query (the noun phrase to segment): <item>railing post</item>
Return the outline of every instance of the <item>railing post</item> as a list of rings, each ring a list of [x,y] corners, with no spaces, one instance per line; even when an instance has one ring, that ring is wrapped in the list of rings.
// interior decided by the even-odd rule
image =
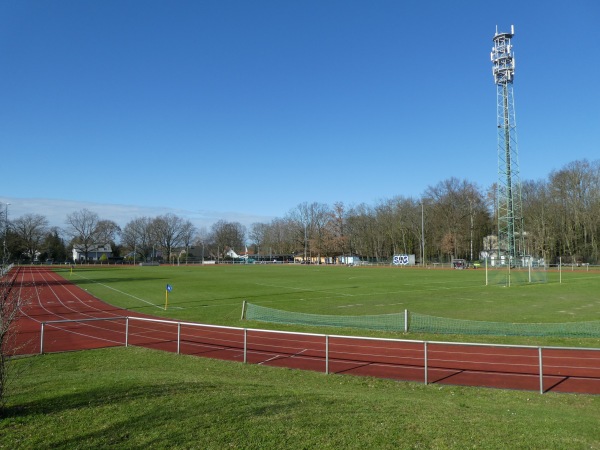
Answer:
[[[244,341],[243,358],[243,362],[246,363],[247,363],[247,330],[248,329],[244,328]]]
[[[181,329],[181,322],[178,322],[178,326],[177,341],[177,353],[179,356],[180,352],[180,347]]]
[[[45,322],[42,322],[41,325],[40,344],[40,354],[44,354],[43,353],[44,336]]]
[[[426,340],[424,343],[424,382],[426,386],[428,383],[428,344]]]
[[[538,348],[539,363],[539,367],[540,385],[540,394],[544,394],[543,377],[543,364],[542,347]]]
[[[325,338],[325,373],[328,374],[329,374],[329,335],[326,335]]]
[[[408,309],[405,309],[404,313],[404,332],[407,333],[409,329],[409,325],[408,322],[409,318],[408,313]]]
[[[245,301],[244,299],[242,307],[242,312],[240,320],[244,320],[245,318],[246,303],[246,299]]]
[[[125,347],[128,347],[128,339],[129,321],[129,316],[126,317],[125,335]]]

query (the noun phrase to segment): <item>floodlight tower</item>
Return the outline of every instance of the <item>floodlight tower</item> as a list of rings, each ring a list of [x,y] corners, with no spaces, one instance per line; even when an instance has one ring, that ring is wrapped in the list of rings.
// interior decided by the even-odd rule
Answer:
[[[520,175],[519,170],[513,86],[515,63],[511,40],[514,35],[514,26],[511,26],[511,32],[498,33],[497,29],[493,38],[494,46],[491,53],[494,79],[497,89],[498,164],[497,208],[498,220],[498,254],[499,258],[505,257],[509,259],[508,264],[517,257],[524,255],[524,241]]]

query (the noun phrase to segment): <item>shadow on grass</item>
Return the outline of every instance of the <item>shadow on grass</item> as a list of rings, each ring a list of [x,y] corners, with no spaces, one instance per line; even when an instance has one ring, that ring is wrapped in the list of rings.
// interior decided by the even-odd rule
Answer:
[[[175,391],[178,395],[188,393],[196,393],[201,390],[217,388],[215,384],[200,382],[192,383],[179,383],[175,385],[161,384],[147,384],[140,386],[109,386],[80,391],[75,393],[62,394],[54,397],[48,397],[35,401],[22,403],[17,406],[9,406],[4,409],[4,418],[12,418],[33,415],[58,414],[65,411],[86,408],[96,408],[120,404],[129,401],[135,401],[141,399],[155,399],[172,396]]]
[[[6,408],[3,415],[4,419],[28,420],[60,423],[66,417],[81,417],[81,424],[71,424],[66,430],[57,429],[49,435],[47,429],[41,430],[39,435],[30,437],[35,441],[41,439],[51,448],[78,448],[114,445],[132,446],[136,448],[159,447],[196,444],[207,438],[206,433],[218,433],[211,438],[225,442],[238,441],[242,445],[243,437],[239,432],[241,424],[261,419],[266,421],[284,412],[299,407],[301,399],[286,399],[282,402],[279,396],[258,392],[250,388],[252,392],[242,398],[233,393],[227,383],[221,384],[199,381],[167,384],[158,383],[139,385],[115,386],[111,385],[58,395]],[[215,421],[218,416],[219,426],[232,430],[232,435],[217,430]]]

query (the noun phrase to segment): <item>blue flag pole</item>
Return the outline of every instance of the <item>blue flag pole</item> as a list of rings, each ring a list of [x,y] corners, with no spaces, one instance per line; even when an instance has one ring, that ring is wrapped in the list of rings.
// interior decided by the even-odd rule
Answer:
[[[165,298],[166,296],[165,303],[165,308],[163,309],[167,310],[168,304],[168,296],[170,291],[172,291],[172,286],[169,284],[166,285]]]

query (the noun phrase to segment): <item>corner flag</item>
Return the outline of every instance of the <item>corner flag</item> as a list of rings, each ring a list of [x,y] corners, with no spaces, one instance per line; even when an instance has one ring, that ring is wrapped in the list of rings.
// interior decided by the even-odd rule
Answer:
[[[166,294],[165,292],[166,297],[165,304],[165,308],[163,309],[167,310],[168,302],[168,296],[169,292],[171,292],[173,288],[172,287],[170,284],[167,284],[166,287]]]

